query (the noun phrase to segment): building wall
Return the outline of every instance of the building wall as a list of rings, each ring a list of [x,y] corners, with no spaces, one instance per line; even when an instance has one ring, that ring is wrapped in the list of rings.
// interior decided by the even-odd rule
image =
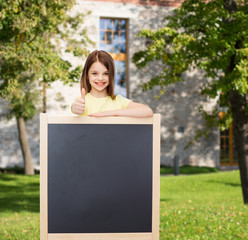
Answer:
[[[155,6],[172,7],[179,7],[183,0],[111,0],[113,1],[105,0],[94,0],[92,1],[99,2],[105,2],[110,3],[108,2],[118,3],[131,4],[135,4],[145,6]]]
[[[72,15],[90,10],[91,14],[87,18],[85,24],[87,27],[89,36],[95,43],[95,47],[89,50],[99,49],[99,21],[100,17],[116,18],[123,18],[128,19],[129,27],[129,37],[128,41],[129,49],[128,55],[129,69],[129,84],[130,98],[135,101],[149,105],[155,113],[161,113],[161,165],[172,165],[175,155],[179,156],[180,164],[218,166],[219,162],[219,146],[218,142],[219,136],[218,130],[213,130],[210,135],[209,139],[204,140],[188,149],[184,150],[185,145],[193,138],[196,130],[202,126],[203,120],[197,110],[199,104],[203,104],[205,109],[210,110],[215,105],[215,101],[210,101],[199,94],[200,85],[205,81],[201,72],[187,72],[184,76],[185,81],[168,87],[166,92],[158,101],[154,100],[154,96],[158,94],[158,87],[146,92],[142,92],[141,85],[149,80],[157,72],[161,70],[159,64],[155,63],[151,64],[144,69],[138,70],[131,61],[134,52],[138,51],[144,47],[144,40],[136,38],[136,34],[144,28],[155,29],[159,28],[165,25],[163,18],[172,12],[172,6],[176,7],[180,1],[102,1],[99,0],[91,1],[78,0],[77,4],[70,13]],[[7,111],[5,107],[1,107],[0,136],[1,141],[0,152],[0,167],[12,166],[16,164],[22,166],[21,154],[17,137],[17,132],[15,120],[8,121],[2,120]],[[67,87],[57,81],[51,88],[47,90],[48,101],[47,110],[47,114],[62,114],[71,115],[70,110],[70,106],[76,96],[80,95],[79,83],[71,87]],[[28,122],[27,127],[32,154],[36,168],[39,168],[39,115],[33,120]],[[73,58],[75,64],[84,64],[84,59]],[[65,58],[72,58],[69,54],[65,54]]]

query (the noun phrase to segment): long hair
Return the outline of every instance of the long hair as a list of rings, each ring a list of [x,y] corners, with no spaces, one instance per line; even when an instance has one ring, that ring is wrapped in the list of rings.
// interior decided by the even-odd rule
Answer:
[[[109,73],[109,84],[107,87],[107,92],[110,97],[114,100],[115,99],[114,90],[115,72],[115,68],[114,61],[111,55],[105,51],[101,50],[100,51],[96,50],[95,50],[87,57],[82,74],[81,80],[80,89],[85,88],[85,90],[86,94],[90,92],[91,90],[91,86],[89,82],[88,73],[88,72],[90,68],[93,63],[98,62],[102,63],[107,69]]]

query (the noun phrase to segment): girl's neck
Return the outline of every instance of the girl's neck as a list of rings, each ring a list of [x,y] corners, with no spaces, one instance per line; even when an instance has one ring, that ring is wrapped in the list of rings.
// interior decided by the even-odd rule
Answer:
[[[90,93],[93,97],[98,98],[103,98],[108,96],[108,95],[107,91],[103,91],[99,92],[100,91],[94,91],[92,88],[90,92]]]

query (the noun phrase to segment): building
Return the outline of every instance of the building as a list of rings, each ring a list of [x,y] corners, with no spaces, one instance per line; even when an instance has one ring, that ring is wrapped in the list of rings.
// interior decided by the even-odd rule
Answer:
[[[169,14],[174,8],[179,6],[182,1],[176,0],[116,0],[110,1],[98,0],[90,1],[78,0],[77,3],[69,13],[73,14],[91,11],[91,14],[87,18],[85,24],[88,30],[88,35],[96,44],[95,48],[89,50],[99,49],[103,49],[111,53],[115,60],[116,68],[116,92],[128,97],[135,101],[149,105],[155,113],[161,113],[161,165],[169,166],[173,165],[173,159],[177,156],[181,165],[189,165],[219,167],[222,165],[231,165],[236,164],[233,152],[232,130],[220,134],[218,129],[212,129],[209,139],[202,139],[199,143],[192,145],[189,149],[184,149],[188,142],[192,140],[197,129],[201,128],[203,120],[198,110],[198,106],[202,104],[205,110],[211,110],[216,104],[216,102],[200,95],[200,86],[205,80],[201,72],[193,71],[184,74],[184,81],[168,87],[166,92],[158,101],[153,98],[158,93],[156,88],[150,91],[142,92],[141,85],[149,80],[160,68],[158,64],[150,65],[141,70],[137,69],[131,60],[134,52],[142,49],[145,45],[144,40],[140,39],[135,35],[144,28],[157,29],[165,25],[163,18]],[[1,102],[0,114],[1,118],[0,125],[0,168],[10,167],[16,165],[22,166],[22,157],[18,140],[18,135],[15,120],[7,121],[4,118],[6,111],[6,104],[2,99]],[[47,90],[47,114],[70,114],[70,106],[76,96],[80,94],[79,83],[72,88],[57,82],[52,88]],[[27,123],[28,136],[34,163],[36,168],[39,168],[39,115],[34,120]]]

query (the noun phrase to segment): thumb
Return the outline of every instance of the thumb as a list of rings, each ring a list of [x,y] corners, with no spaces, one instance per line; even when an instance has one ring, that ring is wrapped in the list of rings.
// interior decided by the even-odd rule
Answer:
[[[85,99],[85,89],[83,87],[81,93],[81,98],[84,99]]]

